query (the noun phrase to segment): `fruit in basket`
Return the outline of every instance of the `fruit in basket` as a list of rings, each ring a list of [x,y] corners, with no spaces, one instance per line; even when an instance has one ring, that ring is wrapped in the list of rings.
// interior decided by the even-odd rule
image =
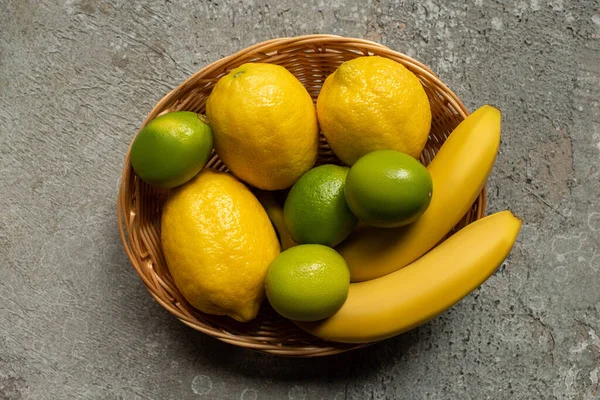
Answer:
[[[297,323],[301,328],[320,338],[339,342],[358,343],[382,340],[414,328],[438,315],[462,299],[485,281],[500,265],[509,253],[517,237],[522,222],[508,211],[503,211],[470,224],[406,268],[373,280],[351,284],[347,300],[338,312],[326,320],[314,323]]]
[[[356,230],[336,248],[345,259],[351,271],[353,282],[377,278],[404,267],[423,255],[441,241],[463,217],[471,207],[484,186],[494,164],[500,142],[501,112],[495,108],[488,105],[480,108],[464,120],[452,133],[427,168],[432,177],[434,189],[432,198],[428,208],[415,222],[404,227],[389,229],[366,227]]]
[[[377,56],[357,57],[345,62],[332,74],[326,78],[317,100],[317,114],[320,127],[332,150],[344,163],[351,165],[363,155],[376,150],[390,149],[400,151],[418,158],[426,143],[431,125],[431,110],[427,95],[418,78],[403,65],[393,60]]]
[[[330,164],[326,164],[313,168],[300,177],[292,187],[286,199],[284,207],[284,220],[288,230],[296,243],[308,243],[335,246],[348,236],[357,223],[357,219],[347,206],[344,196],[344,187],[349,168]]]
[[[305,172],[313,166],[316,160],[318,149],[318,128],[315,109],[311,97],[300,81],[285,68],[274,64],[260,63],[247,63],[233,70],[217,82],[206,102],[206,112],[214,134],[216,151],[232,173],[242,180],[258,188],[268,190],[276,190],[288,188]]]
[[[265,280],[266,295],[272,307],[281,315],[289,319],[297,321],[316,321],[329,317],[342,307],[346,299],[350,282],[350,275],[344,259],[334,250],[326,246],[315,244],[303,244],[291,248],[281,253],[269,266]]]
[[[265,191],[257,191],[256,195],[264,208],[276,231],[282,248],[283,250],[297,245],[285,225],[283,213],[283,208],[275,198],[271,192]]]
[[[164,114],[152,120],[138,133],[131,147],[130,156],[131,163],[136,174],[147,183],[164,188],[171,188],[181,185],[195,176],[206,164],[213,148],[213,138],[211,129],[202,116],[193,112],[180,111]]]
[[[260,304],[264,297],[264,280],[267,268],[280,252],[276,234],[265,211],[257,199],[245,185],[229,174],[205,169],[192,180],[172,193],[164,206],[161,223],[161,240],[167,265],[176,286],[190,304],[201,311],[210,314],[227,315],[239,321],[250,321],[257,315]]]
[[[416,159],[406,154],[393,150],[380,150],[369,153],[362,157],[353,165],[348,174],[344,191],[347,204],[360,221],[368,225],[387,228],[403,226],[413,222],[424,213],[428,206],[432,195],[433,186],[430,174],[424,166]]]

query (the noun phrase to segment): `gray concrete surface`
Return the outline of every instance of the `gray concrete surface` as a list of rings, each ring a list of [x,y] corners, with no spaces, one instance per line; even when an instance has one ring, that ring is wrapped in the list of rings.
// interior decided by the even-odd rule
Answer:
[[[579,0],[487,1],[290,0],[216,1],[0,0],[0,399],[497,399],[600,399],[600,2]],[[507,263],[483,286],[444,315],[418,329],[367,349],[323,359],[299,360],[270,357],[224,344],[185,327],[152,300],[129,264],[119,241],[115,211],[121,164],[130,139],[155,102],[194,71],[220,57],[267,38],[309,33],[331,33],[370,38],[413,56],[431,66],[471,109],[488,102],[504,110],[502,150],[489,184],[489,210],[512,209],[525,220],[522,235]]]

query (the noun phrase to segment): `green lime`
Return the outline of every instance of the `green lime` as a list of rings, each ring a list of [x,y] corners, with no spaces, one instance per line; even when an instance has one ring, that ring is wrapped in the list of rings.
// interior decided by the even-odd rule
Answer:
[[[349,168],[340,166],[327,164],[311,169],[300,177],[295,183],[289,193],[284,205],[284,221],[293,239],[298,243],[320,244],[334,247],[347,237],[357,223],[357,219],[347,206],[344,196],[344,187]]]
[[[165,114],[150,121],[138,134],[131,147],[130,158],[134,171],[141,179],[150,184],[161,187],[170,188],[178,186],[193,178],[204,166],[208,160],[213,146],[213,138],[211,129],[202,116],[193,112],[179,111]]]
[[[351,168],[346,181],[345,196],[348,206],[361,222],[378,227],[396,227],[406,225],[416,220],[429,206],[433,190],[433,182],[427,169],[416,159],[404,153],[392,150],[382,150],[369,153],[359,159]]]
[[[289,319],[297,321],[316,321],[329,317],[339,310],[346,300],[348,294],[350,282],[350,274],[347,264],[341,255],[329,247],[316,244],[306,244],[293,247],[281,253],[269,266],[265,279],[266,295],[272,307],[281,315]]]

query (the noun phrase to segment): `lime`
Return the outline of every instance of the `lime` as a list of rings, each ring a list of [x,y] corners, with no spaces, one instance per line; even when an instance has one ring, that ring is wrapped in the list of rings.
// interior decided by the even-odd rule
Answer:
[[[150,121],[138,134],[131,147],[130,158],[134,171],[141,179],[150,184],[161,187],[170,188],[178,186],[193,178],[204,166],[208,160],[213,146],[213,139],[211,129],[202,116],[193,112],[179,111],[165,114]]]
[[[284,221],[294,241],[298,243],[320,244],[330,246],[335,246],[347,237],[357,223],[357,220],[348,207],[344,195],[344,187],[349,168],[340,166],[327,164],[311,169],[299,178],[290,191],[284,205]]]
[[[361,222],[378,227],[396,227],[406,225],[416,220],[427,208],[430,202],[433,190],[433,185],[431,177],[427,169],[416,159],[404,153],[392,150],[381,150],[372,152],[362,157],[353,165],[348,174],[345,189],[345,196],[348,206]]]
[[[266,295],[272,307],[281,315],[289,319],[297,321],[317,321],[333,315],[344,303],[348,294],[350,282],[350,273],[346,263],[342,256],[330,247],[314,244],[306,244],[296,246],[284,251],[272,261],[268,268],[265,280]]]

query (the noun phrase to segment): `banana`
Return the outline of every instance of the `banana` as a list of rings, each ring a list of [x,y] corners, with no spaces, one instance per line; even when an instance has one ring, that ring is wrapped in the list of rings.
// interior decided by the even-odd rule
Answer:
[[[279,203],[277,202],[272,193],[265,191],[260,191],[255,193],[257,198],[261,203],[278,234],[282,251],[297,245],[291,236],[285,224],[283,216],[283,209]]]
[[[382,340],[412,329],[438,315],[456,303],[480,285],[492,274],[508,255],[516,239],[522,222],[509,211],[503,211],[484,218],[468,225],[409,266],[390,274],[373,280],[351,284],[347,300],[339,311],[330,318],[318,322],[306,323],[295,322],[299,327],[311,334],[323,339],[339,342],[354,343],[363,343]]]
[[[365,227],[356,230],[336,248],[346,260],[351,271],[351,281],[356,282],[378,278],[404,267],[420,257],[442,240],[467,212],[483,188],[493,167],[500,142],[501,112],[493,107],[486,104],[470,115],[453,131],[428,167],[433,181],[433,194],[429,207],[419,219],[410,225],[392,229]]]

